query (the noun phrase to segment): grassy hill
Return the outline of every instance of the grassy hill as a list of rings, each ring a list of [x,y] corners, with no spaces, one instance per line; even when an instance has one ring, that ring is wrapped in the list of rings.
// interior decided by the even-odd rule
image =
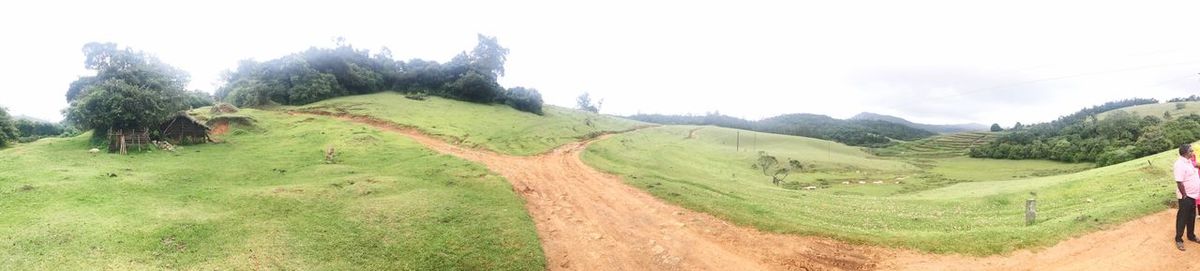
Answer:
[[[877,154],[889,156],[932,157],[944,157],[965,156],[971,148],[985,144],[996,138],[999,134],[988,132],[970,132],[966,133],[960,133],[940,135],[928,138],[906,142],[877,150]]]
[[[423,131],[463,145],[488,149],[507,154],[522,155],[531,155],[548,151],[556,147],[599,132],[625,130],[647,124],[641,122],[619,118],[610,117],[548,105],[544,107],[545,114],[541,116],[517,111],[505,105],[483,105],[429,96],[426,100],[412,100],[399,93],[385,92],[375,94],[341,97],[298,107],[295,109],[367,115],[397,123],[415,127]]]
[[[1047,164],[1043,169],[1052,177],[1020,176],[1006,170],[1028,171],[1029,164],[1002,164],[997,160],[963,158],[933,159],[876,159],[860,151],[831,142],[788,136],[758,136],[760,149],[780,157],[791,157],[814,166],[789,180],[798,183],[781,186],[772,185],[770,179],[751,167],[756,157],[753,151],[734,151],[728,136],[734,130],[711,127],[700,128],[690,140],[688,134],[694,127],[668,126],[621,134],[596,143],[583,154],[586,162],[595,167],[622,176],[626,182],[665,200],[691,209],[710,213],[736,223],[774,232],[818,235],[865,243],[914,248],[926,251],[989,254],[1048,245],[1067,238],[1164,209],[1173,196],[1168,168],[1175,155],[1169,152],[1112,166],[1067,174],[1055,174],[1056,170],[1067,172],[1082,170],[1087,164]],[[1023,205],[1030,192],[1037,192],[1039,201],[1038,224],[1025,226]],[[937,171],[961,174],[971,178],[942,183],[946,176]],[[894,193],[910,187],[925,187],[905,193]],[[806,186],[822,187],[815,190],[796,190]]]
[[[545,262],[533,224],[508,182],[477,164],[435,153],[402,136],[331,119],[245,109],[240,113],[258,119],[258,129],[235,127],[221,138],[227,143],[187,146],[175,152],[136,152],[127,156],[88,153],[88,135],[71,138],[53,138],[0,150],[0,252],[0,265],[8,270],[145,269],[247,270],[270,269],[545,270]],[[333,145],[339,152],[338,164],[324,164],[323,150]],[[436,100],[443,112],[467,107]],[[491,120],[504,120],[513,114],[492,114]],[[461,110],[492,110],[486,107]]]
[[[1122,108],[1113,110],[1099,114],[1097,118],[1102,119],[1114,112],[1118,110],[1136,114],[1140,116],[1153,116],[1163,118],[1164,112],[1168,112],[1174,117],[1179,117],[1191,114],[1200,114],[1200,102],[1169,102],[1167,103],[1163,103],[1140,105]],[[1183,104],[1184,108],[1181,109],[1177,108],[1178,104]]]

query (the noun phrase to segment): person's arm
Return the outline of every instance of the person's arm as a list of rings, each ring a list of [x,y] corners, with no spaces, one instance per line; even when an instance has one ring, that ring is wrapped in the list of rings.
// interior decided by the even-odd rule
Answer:
[[[1187,197],[1187,193],[1185,191],[1184,186],[1182,182],[1177,182],[1177,188],[1179,192],[1183,197]]]

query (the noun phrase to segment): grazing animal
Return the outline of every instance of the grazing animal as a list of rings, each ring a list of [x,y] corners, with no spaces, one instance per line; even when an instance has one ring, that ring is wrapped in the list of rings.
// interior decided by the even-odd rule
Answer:
[[[100,152],[101,151],[97,148],[93,148],[87,151],[90,153],[95,154],[96,154]]]

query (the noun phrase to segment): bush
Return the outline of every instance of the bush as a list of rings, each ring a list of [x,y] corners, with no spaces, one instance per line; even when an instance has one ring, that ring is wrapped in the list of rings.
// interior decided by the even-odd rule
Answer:
[[[477,72],[471,70],[461,77],[445,86],[443,92],[445,96],[465,101],[479,103],[488,103],[496,100],[500,95],[501,88],[496,82]]]
[[[506,104],[515,109],[540,115],[543,114],[542,108],[543,102],[541,95],[535,88],[514,87],[505,91],[504,96],[505,104]]]

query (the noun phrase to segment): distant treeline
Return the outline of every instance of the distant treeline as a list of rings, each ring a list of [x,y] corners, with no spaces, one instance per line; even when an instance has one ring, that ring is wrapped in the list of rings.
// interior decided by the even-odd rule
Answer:
[[[1181,102],[1189,102],[1200,101],[1200,96],[1195,95],[1191,95],[1187,97],[1183,97],[1175,98],[1166,101],[1170,103]]]
[[[1069,162],[1094,162],[1102,166],[1114,164],[1165,151],[1174,148],[1179,144],[1200,140],[1200,115],[1173,117],[1168,114],[1161,116],[1141,116],[1123,111],[1114,111],[1101,118],[1101,113],[1132,106],[1159,103],[1154,99],[1129,99],[1111,102],[1085,109],[1050,122],[1031,125],[1005,133],[990,143],[970,150],[970,156],[975,157],[1010,159],[1045,159]]]
[[[632,115],[627,118],[648,122],[664,124],[689,125],[710,125],[763,132],[809,137],[830,140],[853,146],[876,147],[882,147],[894,144],[892,139],[901,140],[914,140],[933,136],[935,133],[890,122],[878,120],[842,120],[822,115],[808,114],[790,114],[777,116],[757,121],[751,121],[715,113],[711,113],[701,116],[645,114]]]
[[[78,134],[76,130],[67,128],[61,124],[15,118],[9,115],[5,108],[0,107],[0,147],[5,147],[14,142],[31,142],[41,138],[57,136],[66,136]]]
[[[226,73],[224,77],[226,84],[215,92],[217,99],[233,103],[238,106],[255,106],[275,103],[289,105],[301,105],[341,96],[364,94],[393,90],[404,92],[415,92],[477,103],[505,103],[519,110],[541,114],[542,104],[541,94],[534,89],[519,87],[504,90],[497,82],[497,78],[504,75],[504,65],[509,50],[500,46],[494,37],[479,35],[478,45],[470,52],[462,52],[446,63],[416,59],[402,61],[393,59],[390,51],[386,48],[375,54],[341,43],[335,48],[311,48],[305,51],[263,62],[248,60],[241,61],[237,69]]]

